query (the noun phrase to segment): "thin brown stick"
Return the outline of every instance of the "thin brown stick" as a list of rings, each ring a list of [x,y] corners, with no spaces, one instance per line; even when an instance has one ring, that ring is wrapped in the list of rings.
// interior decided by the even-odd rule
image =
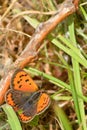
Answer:
[[[58,10],[55,15],[52,16],[54,17],[52,17],[47,21],[40,24],[37,28],[35,32],[30,41],[24,50],[21,54],[20,56],[15,63],[17,67],[18,66],[21,66],[19,67],[24,68],[28,62],[29,57],[35,58],[33,57],[37,56],[38,50],[42,44],[43,39],[48,35],[46,34],[49,34],[57,25],[59,23],[68,16],[74,12],[75,12],[75,6],[72,2],[72,0],[67,0],[61,4]],[[30,63],[30,60],[29,61]]]
[[[3,78],[0,83],[1,84],[0,87],[0,104],[2,104],[4,100],[5,94],[9,87],[12,74],[15,70],[15,68],[23,68],[29,63],[36,59],[36,57],[39,52],[40,51],[38,51],[40,47],[43,43],[42,41],[44,40],[48,33],[49,34],[57,25],[57,24],[64,20],[66,17],[75,12],[78,7],[78,4],[79,0],[74,0],[74,4],[72,1],[73,0],[65,0],[60,6],[58,9],[58,10],[55,15],[54,15],[47,21],[40,24],[36,30],[30,41],[19,57],[15,62],[15,63],[10,66],[8,72],[7,70],[7,75],[4,77]]]

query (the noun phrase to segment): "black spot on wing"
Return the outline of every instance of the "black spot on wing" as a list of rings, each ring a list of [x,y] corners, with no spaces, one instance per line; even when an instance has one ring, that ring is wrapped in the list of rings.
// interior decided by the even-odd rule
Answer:
[[[29,79],[26,79],[25,82],[29,82]]]
[[[19,88],[23,87],[21,86],[23,85],[19,85]]]

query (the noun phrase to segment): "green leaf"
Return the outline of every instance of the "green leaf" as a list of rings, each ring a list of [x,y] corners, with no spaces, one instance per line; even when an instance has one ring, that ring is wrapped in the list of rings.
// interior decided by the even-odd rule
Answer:
[[[62,130],[72,130],[72,127],[66,115],[62,109],[56,104],[54,104],[53,109],[54,107],[54,111],[56,115],[60,122],[61,123],[59,123]]]
[[[8,122],[9,123],[12,130],[22,130],[22,128],[17,116],[15,112],[11,106],[7,104],[3,104],[5,105],[2,105],[2,107],[6,114],[7,114]]]

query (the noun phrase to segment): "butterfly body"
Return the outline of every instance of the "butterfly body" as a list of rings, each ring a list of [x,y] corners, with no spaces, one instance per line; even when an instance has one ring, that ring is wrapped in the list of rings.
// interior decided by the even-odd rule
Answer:
[[[18,69],[20,70],[15,71],[12,78],[11,83],[11,89],[7,91],[5,99],[8,104],[11,105],[18,114],[18,115],[22,122],[28,122],[32,120],[35,116],[40,114],[47,109],[50,104],[50,99],[48,95],[42,90],[38,90],[38,87],[37,86],[27,73],[25,71]]]

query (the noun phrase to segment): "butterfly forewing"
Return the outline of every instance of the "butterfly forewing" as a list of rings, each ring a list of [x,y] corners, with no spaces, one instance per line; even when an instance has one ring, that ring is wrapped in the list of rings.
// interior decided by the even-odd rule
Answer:
[[[25,92],[34,92],[38,90],[38,87],[31,78],[28,73],[27,73],[23,70],[20,69],[16,70],[12,77],[11,82],[11,88],[17,90]]]

